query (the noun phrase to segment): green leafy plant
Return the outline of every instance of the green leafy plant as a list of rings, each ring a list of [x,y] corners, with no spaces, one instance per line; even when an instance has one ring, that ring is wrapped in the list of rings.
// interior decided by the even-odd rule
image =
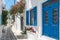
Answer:
[[[14,17],[16,13],[18,13],[19,11],[20,14],[23,13],[25,8],[24,9],[25,5],[21,6],[23,5],[20,3],[15,4],[17,5],[12,6],[11,11],[10,9],[10,13],[13,17],[13,20],[15,20],[15,17]]]
[[[7,10],[3,10],[2,13],[2,25],[7,25],[7,21],[8,17],[7,19],[8,11]]]

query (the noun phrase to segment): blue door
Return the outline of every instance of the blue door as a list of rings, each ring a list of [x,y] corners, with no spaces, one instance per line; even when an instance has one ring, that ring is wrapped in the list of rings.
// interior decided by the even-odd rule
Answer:
[[[54,38],[58,40],[59,40],[59,15],[58,17],[59,13],[58,6],[58,2],[55,3],[45,7],[43,7],[42,11],[43,13],[42,14],[42,18],[43,22],[42,20],[43,25],[42,23],[43,33],[42,31],[43,35],[53,38]]]
[[[49,7],[45,7],[47,8],[43,8],[43,14],[42,15],[43,19],[42,17],[43,22],[42,20],[43,23],[42,27],[43,25],[43,35],[50,36],[51,34],[51,28],[50,24],[51,26],[50,22],[51,18],[50,20],[50,12],[51,14],[50,10],[51,11]]]
[[[58,2],[57,2],[51,5],[51,37],[56,38],[54,39],[59,39],[59,9]]]

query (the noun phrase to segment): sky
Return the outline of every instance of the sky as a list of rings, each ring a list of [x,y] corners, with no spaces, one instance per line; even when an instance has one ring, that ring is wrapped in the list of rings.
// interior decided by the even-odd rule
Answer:
[[[8,10],[10,10],[12,5],[14,5],[14,0],[4,0],[5,4],[5,8]]]

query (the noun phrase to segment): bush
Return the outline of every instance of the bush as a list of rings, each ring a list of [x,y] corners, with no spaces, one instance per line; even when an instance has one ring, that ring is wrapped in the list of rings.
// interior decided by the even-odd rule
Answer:
[[[2,12],[2,25],[7,25],[7,21],[8,17],[7,19],[8,11],[4,10]]]

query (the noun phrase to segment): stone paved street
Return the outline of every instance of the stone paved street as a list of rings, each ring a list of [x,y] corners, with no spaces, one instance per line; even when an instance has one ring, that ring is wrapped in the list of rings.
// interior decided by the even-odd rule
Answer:
[[[4,29],[5,33],[2,33],[2,38],[1,36],[0,40],[19,40],[17,39],[22,40],[23,40],[27,39],[27,35],[25,34],[15,36],[11,29],[11,27],[7,27],[5,28]]]
[[[10,28],[9,27],[6,31],[5,29],[5,33],[2,34],[2,38],[0,40],[17,40]]]

